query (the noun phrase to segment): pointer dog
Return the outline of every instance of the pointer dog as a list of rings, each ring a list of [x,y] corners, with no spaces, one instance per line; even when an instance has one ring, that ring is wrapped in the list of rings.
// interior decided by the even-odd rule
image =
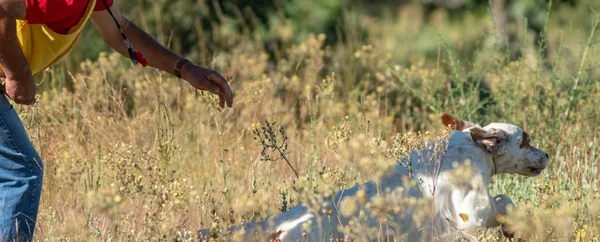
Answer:
[[[382,237],[405,235],[400,240],[413,241],[425,240],[446,241],[462,238],[473,240],[479,230],[500,225],[497,216],[506,214],[508,206],[514,206],[512,200],[503,195],[491,196],[486,187],[489,183],[491,176],[502,173],[518,174],[526,176],[538,176],[548,165],[548,154],[541,150],[531,146],[529,135],[519,127],[505,123],[492,123],[484,127],[457,119],[445,113],[441,115],[442,123],[453,130],[448,140],[441,142],[443,148],[440,152],[440,144],[432,143],[422,150],[414,151],[406,159],[404,163],[409,165],[396,165],[393,171],[376,182],[370,182],[339,191],[335,195],[326,198],[316,207],[309,204],[300,204],[283,213],[260,222],[250,223],[228,229],[232,231],[244,229],[245,240],[256,240],[258,234],[283,241],[327,241],[345,236],[343,227],[349,225],[351,220],[360,216],[367,217],[360,223],[365,225],[363,236],[367,236],[368,228],[379,228],[377,236]],[[424,198],[432,201],[432,205],[414,209],[399,209],[397,213],[385,220],[375,218],[376,210],[371,206],[360,207],[351,213],[340,213],[340,205],[347,199],[360,199],[373,202],[375,199],[398,193],[404,197]],[[472,171],[459,173],[467,176],[466,182],[456,183],[457,165],[467,166]],[[420,222],[415,221],[414,216],[418,209],[428,210],[432,214]],[[403,176],[417,182],[416,186],[408,187]],[[209,235],[209,230],[198,231],[200,235]],[[383,206],[397,206],[392,204],[383,204]],[[364,237],[371,241],[377,238]]]

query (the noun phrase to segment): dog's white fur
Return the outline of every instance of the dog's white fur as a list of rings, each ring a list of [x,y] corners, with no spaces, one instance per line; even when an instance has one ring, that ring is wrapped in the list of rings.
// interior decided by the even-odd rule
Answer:
[[[413,210],[404,210],[396,215],[393,220],[394,226],[401,228],[400,232],[407,235],[407,241],[428,240],[449,241],[459,238],[475,239],[474,235],[481,229],[492,227],[499,225],[498,215],[505,215],[508,207],[514,206],[512,200],[503,195],[492,197],[486,187],[489,183],[491,176],[501,173],[510,173],[531,176],[538,176],[548,163],[548,154],[529,145],[529,137],[522,129],[512,124],[500,123],[492,123],[482,128],[478,125],[456,119],[448,114],[441,114],[442,122],[455,130],[451,134],[447,143],[443,142],[442,146],[447,146],[444,152],[440,152],[435,143],[430,144],[426,149],[412,152],[407,160],[411,168],[404,165],[396,165],[393,173],[383,177],[376,183],[370,182],[340,191],[324,200],[326,205],[313,210],[308,204],[300,204],[281,214],[257,223],[249,223],[235,228],[235,230],[243,229],[250,240],[253,233],[260,231],[282,241],[319,241],[345,237],[339,229],[347,224],[352,217],[346,217],[339,214],[339,203],[345,199],[354,197],[360,192],[366,199],[372,199],[378,195],[398,191],[404,196],[433,199],[433,208],[422,208],[433,210],[433,216],[420,225],[413,221]],[[458,184],[453,180],[457,164],[472,167],[471,175],[466,183]],[[357,209],[356,217],[361,213],[367,217],[369,226],[376,228],[381,225],[368,208]],[[418,181],[418,185],[408,189],[403,182],[402,176],[407,176]],[[328,211],[332,213],[329,217],[318,211]],[[208,231],[199,231],[206,235]]]

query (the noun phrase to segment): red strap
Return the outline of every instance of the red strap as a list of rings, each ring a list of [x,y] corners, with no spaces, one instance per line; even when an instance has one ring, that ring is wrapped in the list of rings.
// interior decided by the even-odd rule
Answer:
[[[138,63],[139,63],[144,67],[146,67],[148,64],[148,62],[144,57],[142,53],[143,52],[135,51],[135,53]]]

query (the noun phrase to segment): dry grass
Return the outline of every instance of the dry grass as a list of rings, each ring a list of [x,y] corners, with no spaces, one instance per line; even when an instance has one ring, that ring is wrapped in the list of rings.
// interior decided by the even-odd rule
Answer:
[[[81,72],[72,74],[73,88],[54,88],[44,92],[35,108],[19,108],[30,135],[46,164],[44,187],[36,234],[39,241],[147,241],[169,240],[179,233],[188,233],[200,228],[225,226],[264,219],[316,195],[321,195],[377,177],[418,144],[442,135],[438,113],[443,110],[480,123],[498,121],[514,123],[523,127],[532,135],[533,144],[547,151],[551,158],[549,168],[537,179],[504,174],[493,179],[492,192],[505,194],[515,201],[517,209],[506,221],[520,237],[533,241],[600,241],[599,162],[600,86],[598,82],[598,47],[591,23],[582,24],[579,29],[550,23],[548,39],[553,46],[552,67],[541,64],[532,40],[522,37],[523,57],[510,62],[502,47],[495,44],[490,23],[470,28],[449,25],[442,20],[448,17],[439,12],[433,28],[411,18],[388,21],[365,18],[356,23],[370,26],[372,39],[353,40],[333,46],[324,46],[325,35],[316,35],[281,52],[281,58],[271,63],[259,40],[240,36],[240,45],[213,58],[213,65],[231,80],[236,92],[235,108],[219,110],[214,98],[193,90],[188,84],[150,69],[131,68],[115,55],[103,55],[98,61],[81,63]],[[263,148],[252,131],[265,127],[265,121],[273,123],[275,142],[286,142],[285,152]],[[468,43],[485,42],[470,59],[461,58]],[[480,235],[484,240],[503,240],[495,229]],[[464,23],[474,23],[473,16],[464,16]],[[421,57],[409,60],[413,50]],[[423,39],[433,42],[432,46],[424,46]],[[300,173],[297,179],[291,166]]]

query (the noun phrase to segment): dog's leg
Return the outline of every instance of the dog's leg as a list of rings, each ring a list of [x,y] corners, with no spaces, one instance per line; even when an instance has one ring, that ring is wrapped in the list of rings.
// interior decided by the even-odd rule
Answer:
[[[506,196],[502,194],[493,197],[496,209],[496,225],[501,225],[502,232],[504,236],[508,238],[512,238],[514,237],[514,233],[507,228],[508,227],[504,224],[497,220],[498,216],[506,216],[509,208],[514,209],[515,206],[512,200]]]
[[[457,227],[462,233],[474,236],[482,229],[493,227],[500,225],[498,220],[498,216],[507,214],[507,208],[510,206],[514,206],[513,202],[508,197],[501,195],[494,197],[490,196],[486,188],[482,186],[469,189],[457,189],[452,195],[451,199],[454,206],[454,212],[453,217],[456,222]]]

